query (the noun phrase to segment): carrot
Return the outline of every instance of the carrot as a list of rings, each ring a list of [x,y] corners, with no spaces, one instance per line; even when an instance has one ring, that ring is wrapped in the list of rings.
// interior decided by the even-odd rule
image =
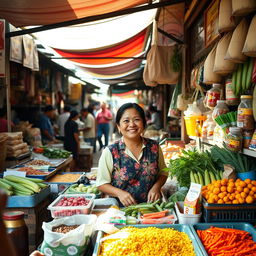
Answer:
[[[143,214],[143,217],[152,216],[156,216],[165,214],[164,215],[164,216],[170,211],[168,210],[163,210],[165,211],[149,213]]]

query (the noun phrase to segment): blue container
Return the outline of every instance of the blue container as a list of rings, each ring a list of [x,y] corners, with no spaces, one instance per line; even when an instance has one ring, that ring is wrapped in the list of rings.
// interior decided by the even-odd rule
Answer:
[[[205,230],[211,227],[211,226],[216,227],[227,228],[231,228],[241,230],[248,232],[252,235],[252,238],[255,242],[256,240],[256,232],[253,226],[254,225],[252,225],[248,223],[230,223],[226,222],[228,223],[200,223],[192,225],[191,224],[191,229],[193,233],[193,234],[196,238],[198,244],[203,254],[201,255],[205,256],[209,256],[208,255],[201,241],[196,232],[198,230]]]
[[[245,172],[237,173],[237,177],[241,179],[242,180],[248,179],[255,180],[256,180],[256,171],[248,171],[250,172]]]
[[[192,242],[194,247],[194,250],[196,254],[196,256],[204,256],[202,249],[204,249],[202,245],[202,243],[200,247],[198,243],[199,238],[198,238],[196,233],[194,233],[189,225],[179,224],[172,224],[152,225],[145,225],[139,224],[141,225],[130,225],[131,226],[139,228],[142,228],[155,227],[163,229],[164,228],[172,228],[181,232],[183,232],[187,234]],[[100,248],[101,240],[104,234],[102,231],[99,231],[97,237],[94,249],[93,254],[92,256],[96,256],[100,255]],[[115,226],[119,228],[122,229],[124,226]],[[156,254],[157,256],[157,251]],[[128,225],[127,226],[124,227],[127,227]]]
[[[32,195],[16,196],[9,196],[7,202],[7,208],[29,208],[33,207],[37,205],[41,202],[47,197],[49,196],[50,192],[50,187],[48,186],[40,191],[39,193],[36,193]]]

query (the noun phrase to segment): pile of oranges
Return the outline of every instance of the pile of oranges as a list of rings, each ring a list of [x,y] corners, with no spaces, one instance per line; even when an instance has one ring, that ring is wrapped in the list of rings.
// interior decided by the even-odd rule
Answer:
[[[218,180],[211,183],[206,186],[203,187],[202,192],[202,196],[206,199],[208,203],[227,204],[245,204],[243,203],[251,204],[255,202],[256,202],[256,181],[254,180],[247,179],[243,181],[240,179],[221,179],[223,180]]]

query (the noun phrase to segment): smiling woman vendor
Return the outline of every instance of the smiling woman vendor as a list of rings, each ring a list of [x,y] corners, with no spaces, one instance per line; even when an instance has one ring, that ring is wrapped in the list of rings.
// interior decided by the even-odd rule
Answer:
[[[144,110],[137,103],[126,103],[119,108],[116,115],[116,122],[118,130],[122,134],[122,138],[104,149],[99,161],[99,169],[96,183],[100,191],[110,196],[118,198],[122,205],[127,206],[143,202],[151,202],[155,201],[161,197],[161,187],[165,184],[167,177],[167,173],[161,170],[166,167],[161,149],[157,142],[153,140],[144,138],[142,136],[145,128],[146,122]]]

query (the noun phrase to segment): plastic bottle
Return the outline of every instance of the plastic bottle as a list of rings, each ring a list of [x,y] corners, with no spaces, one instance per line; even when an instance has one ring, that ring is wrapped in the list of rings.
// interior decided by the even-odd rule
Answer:
[[[227,105],[226,104],[225,100],[217,100],[217,103],[214,109],[212,114],[212,118],[215,119],[217,116],[228,113],[229,111],[229,109]]]
[[[244,130],[253,130],[254,128],[254,121],[252,105],[252,98],[254,98],[250,95],[241,95],[241,101],[238,107],[237,122],[237,127],[241,128]]]

